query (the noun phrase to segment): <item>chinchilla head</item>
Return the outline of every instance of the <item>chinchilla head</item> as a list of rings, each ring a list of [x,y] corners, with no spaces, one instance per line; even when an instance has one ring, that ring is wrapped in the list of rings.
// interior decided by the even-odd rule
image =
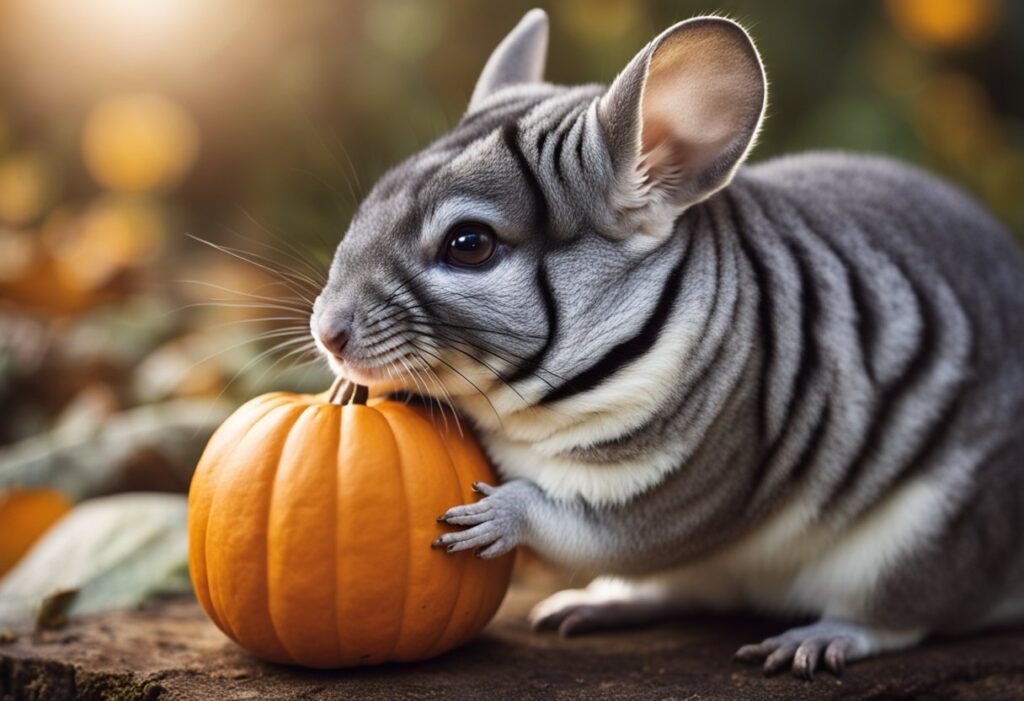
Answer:
[[[464,117],[454,129],[385,174],[361,204],[336,252],[328,280],[315,305],[310,327],[334,370],[362,383],[390,382],[422,394],[454,397],[509,392],[521,410],[621,343],[626,334],[654,312],[664,283],[661,263],[687,234],[686,209],[726,185],[750,148],[764,113],[766,86],[761,63],[750,38],[738,24],[722,18],[698,18],[672,26],[643,49],[609,86],[562,87],[542,81],[548,35],[547,16],[533,9],[497,47],[482,72]]]

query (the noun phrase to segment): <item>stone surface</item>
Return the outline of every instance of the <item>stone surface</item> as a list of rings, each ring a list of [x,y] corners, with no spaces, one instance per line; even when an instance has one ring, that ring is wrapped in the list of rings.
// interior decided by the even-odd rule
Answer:
[[[694,618],[668,622],[658,627],[562,640],[553,634],[533,634],[523,619],[530,605],[546,593],[541,587],[521,584],[514,586],[496,619],[479,639],[437,659],[420,664],[330,672],[319,672],[259,663],[224,637],[191,600],[164,601],[139,611],[103,615],[77,621],[63,629],[0,640],[0,699],[60,701],[73,698],[130,701],[177,699],[469,699],[703,699],[1024,699],[1024,633],[1002,632],[967,639],[931,642],[918,649],[853,665],[840,680],[822,672],[810,683],[787,675],[765,679],[758,668],[742,666],[730,661],[736,647],[780,631],[780,623],[737,618]]]

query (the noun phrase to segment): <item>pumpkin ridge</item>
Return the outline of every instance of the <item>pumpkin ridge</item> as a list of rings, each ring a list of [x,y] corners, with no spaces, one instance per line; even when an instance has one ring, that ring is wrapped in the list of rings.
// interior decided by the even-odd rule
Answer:
[[[392,661],[401,627],[406,583],[413,570],[401,563],[405,542],[403,534],[409,527],[408,516],[401,506],[404,498],[398,439],[382,412],[367,406],[340,406],[346,425],[342,450],[339,454],[339,487],[338,516],[340,525],[337,534],[338,551],[343,567],[334,573],[341,587],[337,603],[341,624],[339,632],[345,639],[342,654],[346,667]],[[373,551],[368,551],[360,532],[368,527],[367,519],[380,519],[384,513],[386,520],[375,530]],[[378,596],[372,579],[378,567],[384,570],[378,574],[392,584]],[[360,613],[366,606],[375,607],[376,625],[369,628]],[[368,464],[385,471],[372,479],[366,468]],[[365,560],[353,555],[353,550],[362,553]],[[383,462],[377,461],[380,455],[388,456]],[[372,562],[375,570],[365,569]]]
[[[400,482],[402,489],[403,502],[402,507],[398,512],[407,515],[409,511],[409,497],[407,489],[407,483],[404,478],[405,468],[404,462],[400,447],[389,412],[373,407],[379,414],[383,416],[391,432],[392,438],[398,448],[398,467],[400,474]],[[394,659],[394,655],[402,640],[406,617],[406,608],[409,598],[407,589],[403,588],[402,593],[402,603],[399,609],[399,624],[397,634],[386,659]],[[411,534],[406,539],[405,555],[403,559],[405,574],[411,570]],[[409,533],[410,529],[406,523],[405,533]]]
[[[291,663],[298,663],[296,657],[284,642],[275,622],[272,613],[271,601],[272,597],[270,576],[270,551],[269,543],[265,549],[264,576],[266,583],[266,616],[270,631],[280,647],[286,653]],[[285,439],[281,443],[277,451],[277,460],[273,461],[272,475],[266,497],[266,518],[269,532],[270,511],[272,507],[277,480],[280,469],[281,457],[288,438],[293,431],[296,423],[301,415],[308,411],[308,405],[295,416],[286,432]]]
[[[274,556],[275,548],[271,547],[271,527],[277,486],[298,478],[291,474],[282,474],[283,466],[290,463],[294,465],[295,458],[284,458],[292,443],[302,444],[313,436],[318,440],[323,440],[324,436],[320,431],[320,423],[325,419],[322,415],[324,404],[305,403],[305,407],[294,419],[282,443],[279,457],[275,464],[274,478],[267,496],[268,504],[267,518],[268,522],[267,537],[267,592],[268,600],[267,613],[271,627],[286,653],[296,662],[313,666],[320,666],[313,664],[305,653],[293,647],[293,626],[287,625],[288,613],[284,616],[285,622],[280,621],[281,611],[275,616],[275,607],[272,602],[280,599],[280,590],[272,587],[281,582],[272,576],[271,560]],[[277,544],[277,548],[289,548],[293,543]],[[282,506],[287,512],[290,501],[286,498]],[[314,469],[307,466],[298,469]],[[296,464],[305,465],[301,460]],[[334,509],[330,509],[334,519]],[[333,598],[330,605],[335,606]]]
[[[468,625],[473,629],[482,629],[493,614],[493,610],[489,604],[487,592],[488,586],[497,583],[492,573],[493,566],[489,566],[486,572],[482,572],[482,578],[475,588],[476,600],[471,612]],[[459,465],[468,473],[460,476],[466,478],[470,483],[470,492],[467,496],[467,502],[474,497],[472,484],[483,475],[475,474],[464,458]],[[479,571],[480,562],[468,562],[466,567],[473,567]],[[467,449],[466,442],[461,442],[458,449],[464,453]],[[489,466],[489,456],[478,455]],[[507,575],[504,581],[504,586],[507,586]]]
[[[336,463],[331,473],[333,477],[331,485],[332,492],[333,506],[331,510],[333,525],[332,529],[333,537],[330,581],[332,585],[331,599],[333,611],[332,616],[335,626],[335,640],[337,647],[339,660],[342,656],[345,647],[343,639],[343,628],[341,618],[341,608],[338,603],[339,593],[339,578],[341,525],[338,512],[341,507],[341,500],[339,494],[342,461],[341,452],[344,444],[345,424],[343,412],[333,404],[328,402],[326,409],[337,414],[338,431],[335,449]]]
[[[483,562],[478,560],[467,560],[467,567],[480,572],[481,580],[475,590],[478,595],[469,627],[475,630],[484,628],[504,599],[515,555],[511,553],[503,556],[483,569]],[[470,485],[478,480],[492,478],[497,480],[498,476],[492,469],[489,457],[478,444],[461,440],[457,442],[453,437],[445,442],[450,453],[454,448],[463,454],[463,459],[457,464],[467,473],[463,476]],[[475,498],[471,490],[466,497],[466,503]],[[464,459],[468,453],[482,462]],[[500,596],[495,602],[491,592],[500,591]],[[504,570],[499,569],[497,565],[502,560],[506,560]],[[477,467],[482,464],[488,468],[482,472]]]
[[[210,585],[210,576],[211,570],[209,560],[210,549],[208,541],[210,516],[213,512],[223,479],[224,472],[220,465],[221,459],[211,467],[206,467],[207,471],[213,472],[214,484],[206,511],[206,519],[203,525],[203,557],[206,580],[205,584],[206,592],[211,604],[211,617],[214,621],[228,636],[237,641],[238,637],[232,626],[221,613],[219,602],[215,598],[213,589]],[[231,449],[225,451],[221,458],[231,455],[260,422],[268,416],[274,409],[285,404],[277,402],[257,418],[245,430]],[[266,399],[265,404],[271,404],[270,398],[276,400],[276,396],[271,398],[261,397],[246,403],[242,408],[250,404],[255,404],[261,399]]]
[[[398,646],[398,658],[404,661],[425,658],[442,638],[445,630],[450,623],[451,614],[457,605],[467,556],[461,554],[449,556],[429,548],[429,540],[425,540],[422,545],[428,557],[441,557],[444,561],[442,567],[435,572],[438,578],[443,570],[450,570],[453,581],[444,591],[453,593],[445,595],[445,600],[450,601],[445,623],[440,628],[440,632],[432,632],[425,644],[422,636],[410,631],[407,622],[416,619],[419,612],[406,610],[403,615],[403,627],[401,640]],[[446,460],[455,472],[445,434],[435,418],[420,407],[397,404],[388,406],[388,411],[393,413],[396,420],[400,418],[400,424],[404,433],[413,430],[430,436],[429,445],[429,465],[434,468],[437,459]],[[409,557],[410,571],[415,560],[419,557],[414,549],[418,544],[410,540],[417,529],[410,523],[408,529],[410,534]],[[419,494],[410,495],[406,492],[406,514],[418,510],[411,506],[410,500],[416,498],[421,504],[427,495]],[[458,499],[459,495],[445,495],[435,505],[439,511],[446,507],[449,499]],[[412,469],[423,470],[424,465],[412,465]],[[403,480],[403,484],[408,490],[409,480]],[[439,496],[438,491],[433,491],[434,499]],[[430,519],[431,524],[436,514],[431,514]],[[407,598],[405,608],[411,604]],[[438,480],[430,480],[435,484],[439,484]],[[456,480],[456,489],[461,490]],[[436,586],[436,581],[428,586]],[[417,625],[411,630],[416,631]]]
[[[448,615],[447,623],[428,648],[428,656],[433,657],[437,652],[437,648],[445,641],[450,631],[454,625],[462,625],[462,621],[458,620],[454,614],[459,610],[466,594],[464,584],[469,563],[463,552],[456,555],[460,565],[459,570],[458,591]],[[449,461],[449,466],[460,495],[460,499],[465,503],[467,499],[467,495],[459,468],[449,444],[447,424],[442,434],[442,444]]]
[[[254,423],[250,430],[246,432],[246,438],[259,426],[278,413],[278,411],[295,414],[295,402],[284,401],[273,406],[261,417]],[[269,609],[269,599],[264,608],[266,618],[269,625],[270,632],[279,649],[285,653],[286,659],[277,661],[296,663],[282,643],[279,635],[270,616]],[[269,516],[269,505],[272,498],[273,481],[271,481],[271,486],[267,496],[267,503],[268,507],[265,516]],[[264,564],[263,578],[266,582],[267,576],[266,561]],[[236,445],[236,452],[239,446],[244,445],[244,441],[239,441]],[[222,480],[218,481],[218,489],[213,496],[216,498]],[[277,467],[276,462],[273,469],[274,476],[276,477]],[[290,398],[286,393],[280,393],[284,399]],[[229,626],[233,631],[235,627],[228,623]],[[227,616],[223,616],[223,617],[227,623]],[[238,639],[234,634],[233,636],[237,641]],[[281,451],[278,450],[278,457]],[[291,432],[289,427],[287,432]],[[218,598],[223,599],[222,595]],[[269,596],[269,585],[268,588],[267,586]],[[289,395],[293,397],[296,395]],[[283,441],[281,445],[283,448]]]

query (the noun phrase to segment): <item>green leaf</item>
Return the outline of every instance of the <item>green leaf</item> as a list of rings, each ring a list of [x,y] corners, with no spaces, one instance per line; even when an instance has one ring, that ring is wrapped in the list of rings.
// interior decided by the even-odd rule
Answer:
[[[42,627],[58,626],[64,617],[137,606],[153,596],[186,593],[191,590],[187,567],[187,498],[183,495],[136,493],[99,498],[83,502],[50,530],[0,583],[0,624],[15,627],[29,627],[33,622]]]

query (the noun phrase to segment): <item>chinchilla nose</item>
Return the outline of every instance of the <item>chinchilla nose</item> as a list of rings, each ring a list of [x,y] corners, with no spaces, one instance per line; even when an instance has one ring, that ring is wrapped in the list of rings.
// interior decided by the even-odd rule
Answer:
[[[318,333],[321,341],[327,350],[337,357],[341,357],[342,353],[350,338],[351,325],[349,320],[341,315],[333,315],[323,314],[318,322]]]

